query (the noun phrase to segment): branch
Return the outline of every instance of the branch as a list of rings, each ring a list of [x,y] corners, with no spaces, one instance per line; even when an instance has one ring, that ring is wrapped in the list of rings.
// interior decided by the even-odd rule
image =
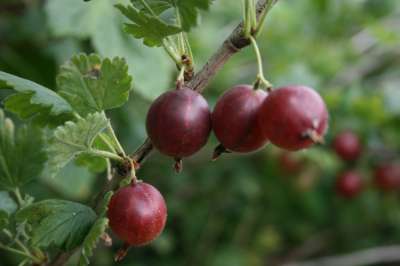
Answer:
[[[221,47],[217,51],[208,61],[200,71],[195,75],[191,81],[186,84],[189,87],[201,93],[218,71],[229,59],[233,55],[250,44],[250,40],[243,36],[243,21],[235,29],[223,43]],[[144,161],[151,153],[153,146],[149,138],[148,137],[145,141],[130,157],[141,165]],[[278,0],[259,0],[257,4],[257,19],[263,14],[268,12]],[[96,199],[102,199],[105,193],[111,190],[115,190],[119,181],[122,177],[116,173],[113,179],[106,182],[100,194]],[[74,253],[75,252],[64,252],[56,255],[55,259],[47,265],[49,266],[61,266],[65,264]],[[97,204],[98,200],[93,205],[94,209]]]
[[[345,266],[362,266],[380,264],[399,262],[400,260],[400,245],[395,245],[391,246],[388,246],[372,248],[344,255],[326,257],[310,261],[285,264],[284,266],[338,266],[336,265]]]

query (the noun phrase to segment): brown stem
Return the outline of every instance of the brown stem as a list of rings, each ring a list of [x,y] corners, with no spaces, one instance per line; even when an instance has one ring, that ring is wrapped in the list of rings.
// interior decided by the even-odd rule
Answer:
[[[201,93],[212,79],[220,68],[229,60],[231,56],[250,44],[250,40],[243,35],[243,21],[234,30],[223,43],[221,47],[214,54],[197,74],[185,85]],[[143,144],[130,156],[134,161],[140,165],[143,164],[144,160],[148,157],[153,149],[153,145],[148,137]],[[257,18],[264,12],[268,12],[271,8],[278,0],[259,0],[257,4]],[[60,266],[65,264],[74,252],[59,253],[53,261],[48,264],[48,266]],[[98,198],[102,199],[105,193],[116,188],[117,180],[119,178],[114,178],[107,182]],[[94,207],[96,207],[95,203]]]

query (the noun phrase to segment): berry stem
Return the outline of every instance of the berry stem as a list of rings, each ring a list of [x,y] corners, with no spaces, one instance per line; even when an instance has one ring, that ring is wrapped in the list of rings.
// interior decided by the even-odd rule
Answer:
[[[99,136],[100,138],[106,145],[110,150],[111,152],[116,153],[118,152],[115,149],[115,148],[107,138],[104,133],[100,133]]]
[[[171,45],[169,41],[163,40],[162,43],[162,45],[164,49],[168,55],[174,62],[177,66],[179,68],[181,67],[182,63],[177,52],[175,50]]]
[[[243,0],[243,30],[244,36],[248,37],[249,36],[251,35],[251,22],[249,16],[249,1],[247,0]]]
[[[22,196],[18,187],[17,188],[16,187],[14,191],[13,191],[17,200],[19,207],[22,207],[24,205],[25,201],[24,201]]]
[[[256,54],[257,61],[258,67],[258,72],[254,87],[254,89],[258,89],[259,85],[264,85],[269,92],[272,88],[272,86],[270,82],[264,77],[262,60],[260,51],[256,41],[254,37],[253,36],[249,36],[249,38]]]
[[[182,66],[177,77],[176,82],[176,89],[181,89],[184,83],[184,80],[185,68],[186,70],[185,66]]]
[[[116,145],[117,151],[120,154],[124,157],[126,157],[126,154],[115,133],[113,127],[112,128],[110,121],[107,126],[107,130],[108,130],[112,138]]]
[[[124,158],[116,154],[106,151],[95,149],[91,149],[87,152],[92,155],[111,159],[122,162],[124,161]]]
[[[168,39],[162,41],[162,45],[164,49],[170,57],[176,64],[179,68],[181,65],[181,63],[178,55],[174,50],[170,44],[170,40]],[[158,18],[157,14],[156,14],[148,3],[144,0],[139,0],[142,4],[148,11],[151,15],[157,18]]]
[[[254,0],[248,0],[249,2],[249,11],[251,27],[251,31],[257,26],[257,22],[256,13],[255,3]]]
[[[278,0],[273,0],[268,2],[267,3],[265,9],[264,9],[259,18],[259,20],[256,27],[255,28],[253,35],[253,36],[258,37],[263,28],[267,13]]]

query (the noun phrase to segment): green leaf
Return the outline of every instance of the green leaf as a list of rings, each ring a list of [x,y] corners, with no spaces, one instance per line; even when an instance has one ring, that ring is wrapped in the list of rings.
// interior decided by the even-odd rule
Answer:
[[[197,25],[199,18],[199,10],[208,10],[213,1],[214,0],[169,0],[178,10],[181,18],[181,22],[183,30],[188,31],[193,27]]]
[[[89,232],[86,236],[83,242],[83,245],[80,258],[79,261],[79,265],[82,266],[89,265],[90,261],[89,259],[93,254],[93,250],[96,246],[100,238],[105,232],[108,226],[108,218],[103,217],[98,219],[92,227]]]
[[[176,8],[180,16],[181,23],[183,31],[190,31],[191,28],[197,25],[199,18],[199,10],[208,10],[213,1],[214,0],[144,0],[156,15],[159,15],[165,11],[172,8]],[[146,9],[141,0],[131,0],[133,6],[148,15],[152,14]]]
[[[84,240],[86,235],[94,223],[96,218],[95,212],[87,206],[74,202],[62,200],[45,200],[33,204],[18,211],[16,216],[18,221],[22,222],[26,220],[32,227],[32,237],[31,241],[34,246],[43,247],[48,247],[53,244],[58,247],[64,250],[71,250],[80,245]]]
[[[90,39],[93,46],[97,53],[104,57],[114,57],[119,56],[125,58],[129,68],[129,73],[135,78],[134,89],[148,100],[152,100],[168,89],[164,84],[169,84],[174,65],[170,63],[166,54],[162,49],[156,49],[145,46],[139,40],[132,38],[123,31],[121,26],[126,20],[121,13],[114,8],[114,1],[104,0],[98,0],[85,3],[81,0],[52,0],[45,2],[46,15],[50,29],[54,38],[63,39],[71,37],[85,39]],[[126,4],[130,2],[125,0],[119,2]],[[151,69],[153,75],[149,75],[149,69]]]
[[[76,157],[75,163],[79,166],[86,167],[92,172],[95,173],[102,173],[107,168],[107,164],[106,159],[88,154],[81,154]]]
[[[151,0],[149,1],[145,1],[149,4],[148,5],[156,15],[160,15],[162,13],[166,10],[170,9],[172,6],[169,0]],[[149,15],[151,14],[143,4],[141,0],[131,0],[131,2],[133,5],[135,7]]]
[[[104,196],[103,201],[99,209],[99,212],[101,216],[104,216],[106,213],[107,212],[109,203],[114,193],[112,192],[114,191],[111,191],[107,192]]]
[[[180,28],[176,26],[168,24],[156,17],[148,14],[147,12],[141,11],[132,6],[124,6],[120,4],[116,4],[116,8],[120,10],[133,24],[129,23],[125,24],[125,31],[133,36],[138,39],[143,39],[144,44],[148,46],[161,46],[162,40],[168,36],[176,34],[182,31]]]
[[[61,71],[57,78],[57,85],[59,94],[65,98],[73,108],[81,115],[86,115],[89,113],[98,112],[109,109],[118,107],[124,104],[128,99],[132,79],[128,72],[128,67],[124,59],[117,57],[111,60],[107,59],[102,60],[98,55],[93,54],[89,55],[81,54],[74,57],[64,65],[62,66]]]
[[[108,205],[110,201],[114,191],[108,191],[104,196],[103,200],[99,209],[99,216],[102,217],[98,219],[89,232],[84,241],[80,259],[79,264],[81,266],[89,264],[89,259],[92,255],[95,247],[99,239],[105,232],[108,226],[108,219],[104,217],[108,209]]]
[[[95,113],[93,114],[89,114],[85,119],[79,118],[77,122],[68,121],[63,126],[59,126],[55,131],[52,139],[49,144],[48,151],[49,159],[47,163],[47,173],[53,176],[70,161],[78,155],[86,152],[90,152],[94,140],[102,130],[106,128],[109,122],[109,120],[105,117],[104,113]]]
[[[22,185],[39,175],[42,171],[47,158],[44,146],[43,132],[38,128],[30,126],[24,126],[16,130],[12,121],[4,116],[4,112],[0,109],[0,186],[10,190]]]
[[[44,125],[47,124],[57,124],[62,123],[67,120],[70,116],[72,109],[68,102],[51,90],[33,82],[4,72],[0,71],[0,89],[13,89],[18,92],[8,97],[5,101],[5,105],[6,109],[16,114],[23,119],[27,119],[34,118],[34,120]]]

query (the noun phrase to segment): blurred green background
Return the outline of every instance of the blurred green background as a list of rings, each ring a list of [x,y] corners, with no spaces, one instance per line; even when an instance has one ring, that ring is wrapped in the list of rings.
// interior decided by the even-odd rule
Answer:
[[[184,171],[180,174],[173,173],[171,159],[154,152],[138,173],[139,178],[156,186],[165,196],[169,210],[166,229],[159,239],[149,246],[132,249],[127,257],[120,265],[189,265],[232,266],[281,265],[289,259],[297,261],[329,255],[340,254],[371,247],[400,243],[400,194],[396,191],[384,194],[372,185],[374,167],[382,161],[400,160],[400,2],[395,0],[282,0],[271,11],[259,41],[267,78],[276,86],[291,84],[305,84],[317,89],[326,101],[330,112],[330,126],[325,145],[288,155],[300,166],[293,171],[286,168],[282,158],[283,151],[269,145],[261,151],[248,155],[227,154],[215,162],[210,162],[212,152],[217,143],[214,135],[200,153],[184,161]],[[29,79],[50,88],[55,88],[55,77],[61,64],[74,54],[80,52],[97,52],[104,56],[121,56],[126,58],[134,79],[134,90],[127,105],[109,113],[118,135],[126,149],[132,152],[145,138],[144,121],[150,102],[162,92],[172,87],[175,74],[174,66],[161,49],[147,47],[122,32],[122,17],[112,5],[118,1],[96,0],[86,3],[80,0],[0,0],[0,70]],[[241,1],[216,0],[209,12],[203,14],[201,25],[190,33],[197,69],[208,59],[241,19]],[[33,195],[37,200],[55,197],[87,202],[100,190],[105,178],[103,173],[93,173],[72,163],[53,180],[43,176],[21,189]],[[235,84],[253,82],[257,71],[255,56],[251,48],[247,48],[230,60],[204,92],[212,108],[220,94]],[[331,149],[332,138],[342,129],[351,129],[362,138],[364,149],[361,159],[351,164],[342,162]],[[361,173],[366,184],[364,191],[353,199],[345,199],[337,195],[334,187],[336,176],[345,169],[355,169]],[[93,265],[113,265],[113,254],[122,244],[115,239],[113,247],[109,248],[100,245],[93,258]],[[20,259],[2,251],[0,265],[15,265]],[[7,92],[1,91],[1,99],[7,96]]]

